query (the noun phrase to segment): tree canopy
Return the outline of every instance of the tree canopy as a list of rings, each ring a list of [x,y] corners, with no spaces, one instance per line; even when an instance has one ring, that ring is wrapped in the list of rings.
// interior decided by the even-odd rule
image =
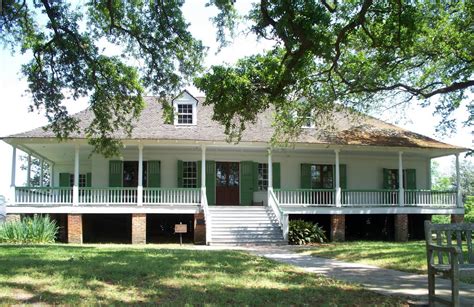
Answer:
[[[119,143],[111,138],[111,132],[117,129],[132,130],[131,119],[138,116],[144,105],[143,96],[146,91],[165,99],[175,94],[185,85],[194,80],[195,85],[206,94],[206,103],[214,106],[214,118],[225,126],[227,134],[238,138],[247,123],[255,121],[258,113],[272,106],[276,111],[276,127],[286,133],[297,131],[302,123],[294,113],[319,116],[341,105],[362,112],[381,105],[388,107],[418,101],[425,105],[433,104],[442,119],[439,128],[448,129],[454,126],[453,112],[466,100],[470,115],[465,124],[472,126],[474,122],[474,105],[467,95],[474,87],[474,1],[343,1],[257,0],[249,12],[240,17],[235,8],[235,0],[210,0],[206,5],[217,7],[218,13],[214,18],[218,42],[225,46],[231,39],[226,33],[233,33],[237,24],[242,21],[257,38],[274,42],[273,49],[238,60],[235,65],[217,65],[207,68],[202,65],[205,54],[204,45],[192,36],[182,12],[183,0],[166,1],[154,0],[146,1],[90,0],[79,11],[64,1],[35,0],[31,1],[3,0],[0,23],[1,39],[4,45],[31,53],[32,59],[23,68],[36,107],[44,107],[51,129],[63,139],[78,127],[65,108],[62,101],[69,96],[76,98],[87,96],[96,118],[87,131],[90,142],[103,154],[116,154]],[[104,39],[109,43],[119,45],[123,50],[123,57],[108,56],[98,45]]]

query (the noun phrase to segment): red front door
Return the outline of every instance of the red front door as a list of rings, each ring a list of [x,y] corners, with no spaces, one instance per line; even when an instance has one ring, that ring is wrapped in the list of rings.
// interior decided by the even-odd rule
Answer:
[[[239,205],[239,162],[216,162],[216,205]]]

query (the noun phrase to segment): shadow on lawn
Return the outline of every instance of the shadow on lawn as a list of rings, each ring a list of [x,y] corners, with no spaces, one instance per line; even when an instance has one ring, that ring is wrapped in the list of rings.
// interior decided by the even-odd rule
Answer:
[[[0,253],[0,290],[10,289],[12,293],[5,297],[0,297],[0,302],[68,304],[129,304],[152,304],[157,303],[180,304],[190,303],[199,305],[209,303],[221,305],[233,304],[267,305],[272,303],[287,304],[323,304],[352,305],[377,304],[391,300],[369,292],[312,274],[307,274],[269,260],[234,251],[206,251],[171,249],[141,248],[78,246],[2,246]]]

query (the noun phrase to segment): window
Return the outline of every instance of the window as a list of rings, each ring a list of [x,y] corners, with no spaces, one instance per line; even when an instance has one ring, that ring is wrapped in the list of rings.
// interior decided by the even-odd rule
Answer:
[[[86,175],[84,174],[79,174],[79,187],[86,187]],[[70,187],[73,187],[74,185],[74,174],[70,174],[69,177],[69,181]]]
[[[258,166],[258,190],[260,191],[264,191],[268,189],[268,164],[264,163],[259,163]]]
[[[334,188],[333,171],[333,166],[331,165],[320,165],[315,164],[311,165],[311,188],[314,189],[330,189]]]
[[[313,112],[310,112],[310,113],[304,116],[302,116],[303,120],[302,127],[305,128],[313,128],[315,127],[313,119]]]
[[[186,188],[197,188],[197,162],[193,161],[189,161],[191,162],[183,162],[183,187]]]
[[[191,104],[178,104],[177,107],[177,122],[178,124],[189,125],[193,124],[193,105]]]
[[[387,169],[387,174],[385,179],[384,188],[387,189],[392,189],[397,190],[399,187],[399,182],[398,169]],[[404,189],[416,189],[416,178],[415,171],[411,169],[404,169],[403,172],[403,183],[402,185]]]

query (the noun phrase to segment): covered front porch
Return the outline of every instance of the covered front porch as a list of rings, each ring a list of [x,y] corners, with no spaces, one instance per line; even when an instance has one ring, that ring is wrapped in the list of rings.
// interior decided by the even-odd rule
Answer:
[[[10,206],[47,207],[155,207],[180,206],[203,207],[203,202],[210,206],[219,205],[276,205],[275,210],[294,208],[383,208],[408,207],[433,208],[462,208],[460,191],[435,191],[430,189],[430,158],[447,154],[442,152],[405,149],[405,151],[383,148],[351,148],[322,146],[270,149],[264,144],[218,144],[207,142],[191,142],[184,144],[169,142],[126,142],[121,159],[108,159],[93,153],[90,146],[81,142],[61,143],[54,141],[45,144],[31,141],[13,145]],[[26,185],[16,186],[16,175],[17,147],[28,154],[27,176]],[[34,158],[40,160],[40,184],[32,184],[31,163]],[[43,176],[48,170],[50,174],[49,182],[43,181]],[[459,154],[455,152],[457,163],[459,167]]]

